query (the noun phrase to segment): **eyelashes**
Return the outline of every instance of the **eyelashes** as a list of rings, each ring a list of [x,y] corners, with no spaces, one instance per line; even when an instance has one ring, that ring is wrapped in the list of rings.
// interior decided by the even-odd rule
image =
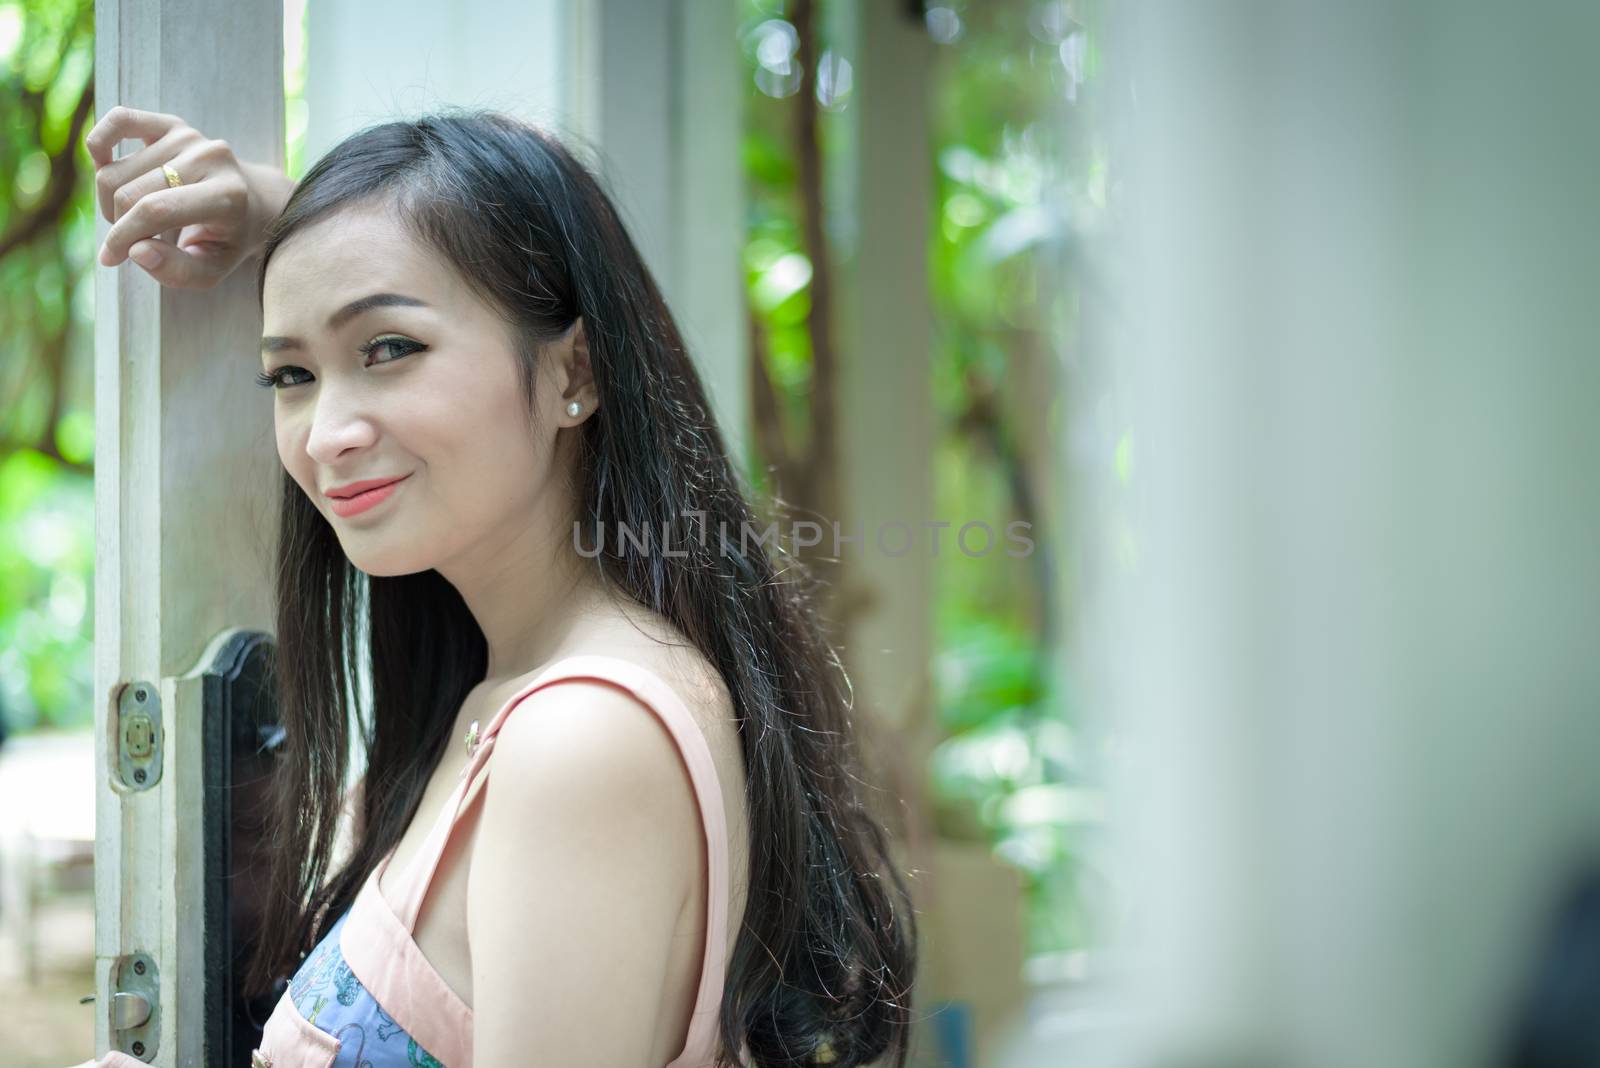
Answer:
[[[287,373],[301,369],[297,368],[288,367],[278,369],[270,373],[258,371],[255,376],[256,383],[264,388],[274,388],[282,384],[282,377]],[[286,383],[291,385],[297,383]]]
[[[370,359],[372,352],[380,348],[394,348],[400,353],[378,363],[382,364],[395,362],[417,352],[425,351],[429,347],[399,336],[384,336],[375,338],[359,348],[359,352]],[[309,379],[309,372],[297,367],[285,366],[269,372],[258,372],[255,376],[256,383],[264,388],[279,388],[302,384]],[[307,379],[289,381],[287,377],[295,374],[306,375]]]

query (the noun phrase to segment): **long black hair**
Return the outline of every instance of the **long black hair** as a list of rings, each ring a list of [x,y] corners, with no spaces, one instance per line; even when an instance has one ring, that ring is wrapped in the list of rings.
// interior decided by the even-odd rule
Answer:
[[[891,859],[887,834],[863,797],[848,678],[820,623],[812,581],[792,565],[778,571],[759,537],[749,546],[738,532],[758,525],[674,319],[600,182],[556,137],[494,111],[448,109],[419,119],[374,125],[343,140],[309,170],[267,232],[258,275],[258,299],[275,249],[295,231],[357,204],[390,204],[407,232],[449,264],[513,326],[521,384],[531,408],[539,352],[583,318],[600,405],[582,425],[576,475],[581,521],[593,530],[664,531],[685,555],[646,552],[626,538],[603,539],[592,564],[603,581],[668,618],[719,671],[731,693],[746,771],[750,858],[749,892],[721,1003],[720,1064],[732,1064],[743,1041],[761,1068],[826,1062],[841,1068],[907,1056],[916,947],[915,918],[904,880]],[[487,673],[486,639],[457,592],[434,570],[397,577],[368,577],[351,564],[326,520],[285,471],[276,569],[278,697],[287,741],[274,791],[272,871],[247,988],[262,992],[293,969],[329,928],[412,820],[465,696]],[[352,855],[333,872],[336,821],[350,760],[352,722],[365,749],[366,775]],[[375,716],[357,707],[357,659],[366,656]]]

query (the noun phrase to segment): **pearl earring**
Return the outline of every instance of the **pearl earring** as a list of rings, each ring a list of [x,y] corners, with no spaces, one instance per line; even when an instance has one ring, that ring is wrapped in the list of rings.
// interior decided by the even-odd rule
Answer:
[[[568,415],[575,418],[581,414],[582,410],[582,405],[576,401],[572,401],[567,406],[566,410]]]

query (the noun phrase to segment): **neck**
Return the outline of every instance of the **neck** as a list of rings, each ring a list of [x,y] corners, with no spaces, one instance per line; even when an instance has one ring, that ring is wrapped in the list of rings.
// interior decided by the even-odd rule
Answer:
[[[478,546],[474,560],[438,568],[441,574],[457,589],[486,638],[488,654],[486,681],[514,677],[551,659],[588,607],[602,594],[593,561],[580,556],[572,544],[570,525],[558,530],[552,525],[520,524],[510,537]]]

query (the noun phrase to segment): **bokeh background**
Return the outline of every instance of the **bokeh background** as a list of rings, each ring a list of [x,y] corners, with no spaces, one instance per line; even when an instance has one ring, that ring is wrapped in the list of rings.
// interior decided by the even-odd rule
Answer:
[[[859,720],[884,816],[911,876],[923,937],[914,1064],[1174,1068],[1542,1068],[1600,1065],[1600,461],[1594,291],[1600,272],[1600,147],[1592,75],[1600,7],[1552,0],[1513,8],[1483,0],[724,0],[659,4],[637,0],[405,5],[407,18],[367,18],[368,4],[293,0],[283,6],[285,157],[291,176],[357,126],[446,104],[503,107],[564,133],[610,129],[590,147],[686,330],[751,486],[797,517],[948,522],[942,554],[831,559],[822,547],[789,546],[826,583],[828,620],[863,696]],[[0,2],[0,183],[0,715],[0,1003],[12,1009],[0,1063],[61,1066],[88,1056],[93,916],[86,865],[93,836],[92,700],[94,211],[82,133],[93,121],[94,11],[86,3]],[[955,527],[1027,523],[1029,554],[958,552]],[[909,503],[924,515],[870,516],[871,505]]]

